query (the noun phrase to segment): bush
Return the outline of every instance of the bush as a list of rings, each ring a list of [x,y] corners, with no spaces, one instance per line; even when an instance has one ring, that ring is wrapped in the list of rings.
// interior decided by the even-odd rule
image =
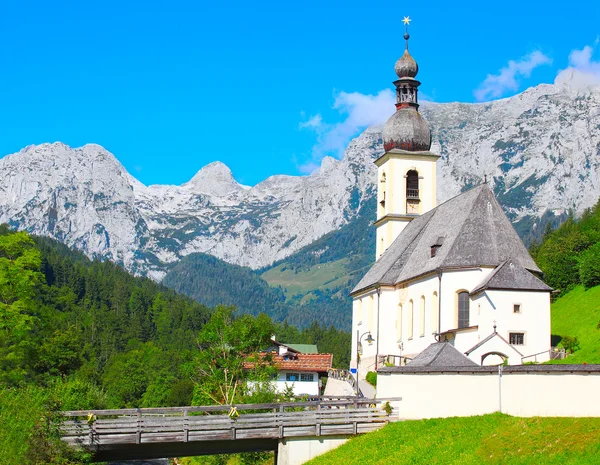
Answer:
[[[371,372],[368,372],[365,379],[366,379],[366,381],[375,387],[376,387],[377,383],[377,373],[373,371],[369,371]]]
[[[577,337],[565,336],[563,336],[560,343],[565,350],[569,353],[573,353],[580,348],[580,345]]]

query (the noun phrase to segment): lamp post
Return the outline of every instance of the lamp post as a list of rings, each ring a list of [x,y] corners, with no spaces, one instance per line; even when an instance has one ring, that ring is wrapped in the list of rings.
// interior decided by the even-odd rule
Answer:
[[[361,343],[363,336],[367,335],[366,341],[370,346],[375,340],[372,336],[370,331],[364,332],[359,338],[359,331],[357,328],[357,349],[356,358],[357,362],[356,373],[356,395],[358,398],[359,392],[359,361],[361,349]]]

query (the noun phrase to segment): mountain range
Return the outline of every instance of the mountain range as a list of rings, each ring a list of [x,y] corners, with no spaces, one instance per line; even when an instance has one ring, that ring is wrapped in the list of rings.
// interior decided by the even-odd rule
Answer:
[[[375,168],[372,161],[382,154],[381,127],[370,127],[350,143],[340,161],[326,156],[318,170],[307,176],[273,176],[252,187],[239,184],[225,165],[219,162],[205,166],[188,182],[180,186],[166,185],[145,186],[131,175],[111,153],[94,143],[75,149],[59,142],[27,147],[0,160],[0,221],[39,235],[46,235],[85,252],[88,256],[115,261],[134,273],[161,280],[180,259],[194,253],[205,253],[234,264],[262,270],[282,260],[326,235],[359,220],[360,212],[374,219]],[[540,236],[543,223],[560,221],[569,210],[579,213],[596,203],[600,195],[600,90],[574,91],[564,84],[537,86],[511,98],[477,104],[425,102],[420,109],[432,127],[433,141],[432,150],[443,156],[438,163],[438,203],[487,179],[517,230],[526,242]]]

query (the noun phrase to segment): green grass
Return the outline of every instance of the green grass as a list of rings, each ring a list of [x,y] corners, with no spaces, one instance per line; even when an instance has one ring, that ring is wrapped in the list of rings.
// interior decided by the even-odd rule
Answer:
[[[346,266],[350,261],[347,259],[341,259],[336,261],[314,265],[306,270],[296,272],[288,268],[284,270],[286,264],[282,264],[270,269],[260,276],[271,286],[281,286],[288,298],[298,294],[307,294],[316,289],[333,289],[346,283],[350,278]]]
[[[376,432],[353,438],[349,442],[330,452],[310,461],[306,465],[336,465],[415,464],[474,465],[483,464],[536,465],[541,464],[580,465],[600,463],[600,418],[520,418],[499,414],[474,417],[405,421],[390,424]]]
[[[0,456],[2,464],[24,464],[29,446],[29,437],[32,433],[35,424],[44,413],[44,404],[47,398],[47,392],[42,388],[30,386],[18,390],[16,389],[0,388]]]
[[[580,349],[566,359],[557,363],[600,363],[600,330],[596,328],[600,320],[600,286],[585,290],[583,286],[579,286],[558,299],[552,305],[552,335],[577,337],[580,343]]]

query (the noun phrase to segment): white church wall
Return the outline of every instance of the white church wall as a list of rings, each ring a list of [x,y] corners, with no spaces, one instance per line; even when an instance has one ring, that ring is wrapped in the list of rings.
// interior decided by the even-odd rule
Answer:
[[[366,343],[366,334],[370,332],[373,338],[376,338],[377,330],[376,324],[378,320],[377,316],[379,295],[375,289],[353,300],[352,340],[352,348],[350,368],[355,370],[357,366],[356,358],[357,354],[357,335],[362,338],[362,354],[360,358],[361,362],[359,369],[359,377],[363,380],[368,371],[375,369],[375,357],[377,350],[375,343],[370,345]]]
[[[438,276],[433,274],[402,286],[381,288],[380,293],[374,290],[354,300],[353,309],[352,368],[356,368],[356,333],[358,328],[360,336],[370,331],[375,342],[370,346],[363,342],[362,362],[359,372],[362,379],[369,370],[375,369],[377,355],[395,355],[412,358],[436,341],[433,333],[437,331],[437,301],[440,290]],[[471,298],[469,326],[474,328],[461,330],[447,337],[460,352],[465,352],[493,333],[495,324],[499,334],[509,342],[511,333],[524,333],[523,344],[513,347],[524,356],[547,352],[536,357],[539,362],[548,360],[550,345],[550,298],[548,293],[499,290],[488,290]],[[458,292],[462,290],[470,292],[492,272],[493,267],[443,272],[441,283],[441,332],[458,329]],[[473,361],[480,364],[482,354],[497,350],[498,341],[470,355]],[[509,357],[509,364],[521,364],[520,358],[516,352],[498,350]],[[513,307],[520,304],[520,313],[515,313]],[[422,319],[422,297],[425,302]]]
[[[478,268],[476,269],[471,269],[451,271],[444,272],[442,276],[442,309],[441,332],[458,328],[458,291],[465,291],[470,292],[486,278],[493,270],[493,268]],[[478,309],[471,300],[470,311],[470,322],[469,326],[479,325],[479,320]],[[490,327],[490,334],[493,329]]]
[[[507,362],[510,365],[520,365],[522,362],[522,356],[515,347],[511,346],[498,337],[494,337],[475,350],[469,353],[468,358],[480,365],[482,364],[482,358],[487,354],[494,353],[501,354],[508,357]],[[484,365],[498,365],[504,362],[503,358],[496,356],[487,356],[484,361]]]
[[[515,349],[522,353],[525,357],[545,352],[547,355],[538,355],[538,363],[548,360],[551,343],[550,296],[549,292],[533,292],[498,290],[489,290],[484,293],[489,301],[489,311],[484,313],[481,317],[484,321],[485,326],[491,328],[496,320],[497,332],[510,343],[510,333],[524,333],[524,344],[514,345]],[[519,313],[514,313],[514,305],[520,305]]]
[[[378,397],[403,397],[398,404],[400,418],[414,419],[480,415],[500,411],[510,415],[527,417],[538,416],[600,417],[600,404],[597,400],[597,396],[600,391],[600,372],[598,366],[591,366],[588,373],[580,366],[571,372],[568,365],[546,367],[536,366],[529,372],[525,371],[509,372],[510,368],[505,368],[500,378],[496,368],[486,368],[487,372],[458,372],[378,373]]]

